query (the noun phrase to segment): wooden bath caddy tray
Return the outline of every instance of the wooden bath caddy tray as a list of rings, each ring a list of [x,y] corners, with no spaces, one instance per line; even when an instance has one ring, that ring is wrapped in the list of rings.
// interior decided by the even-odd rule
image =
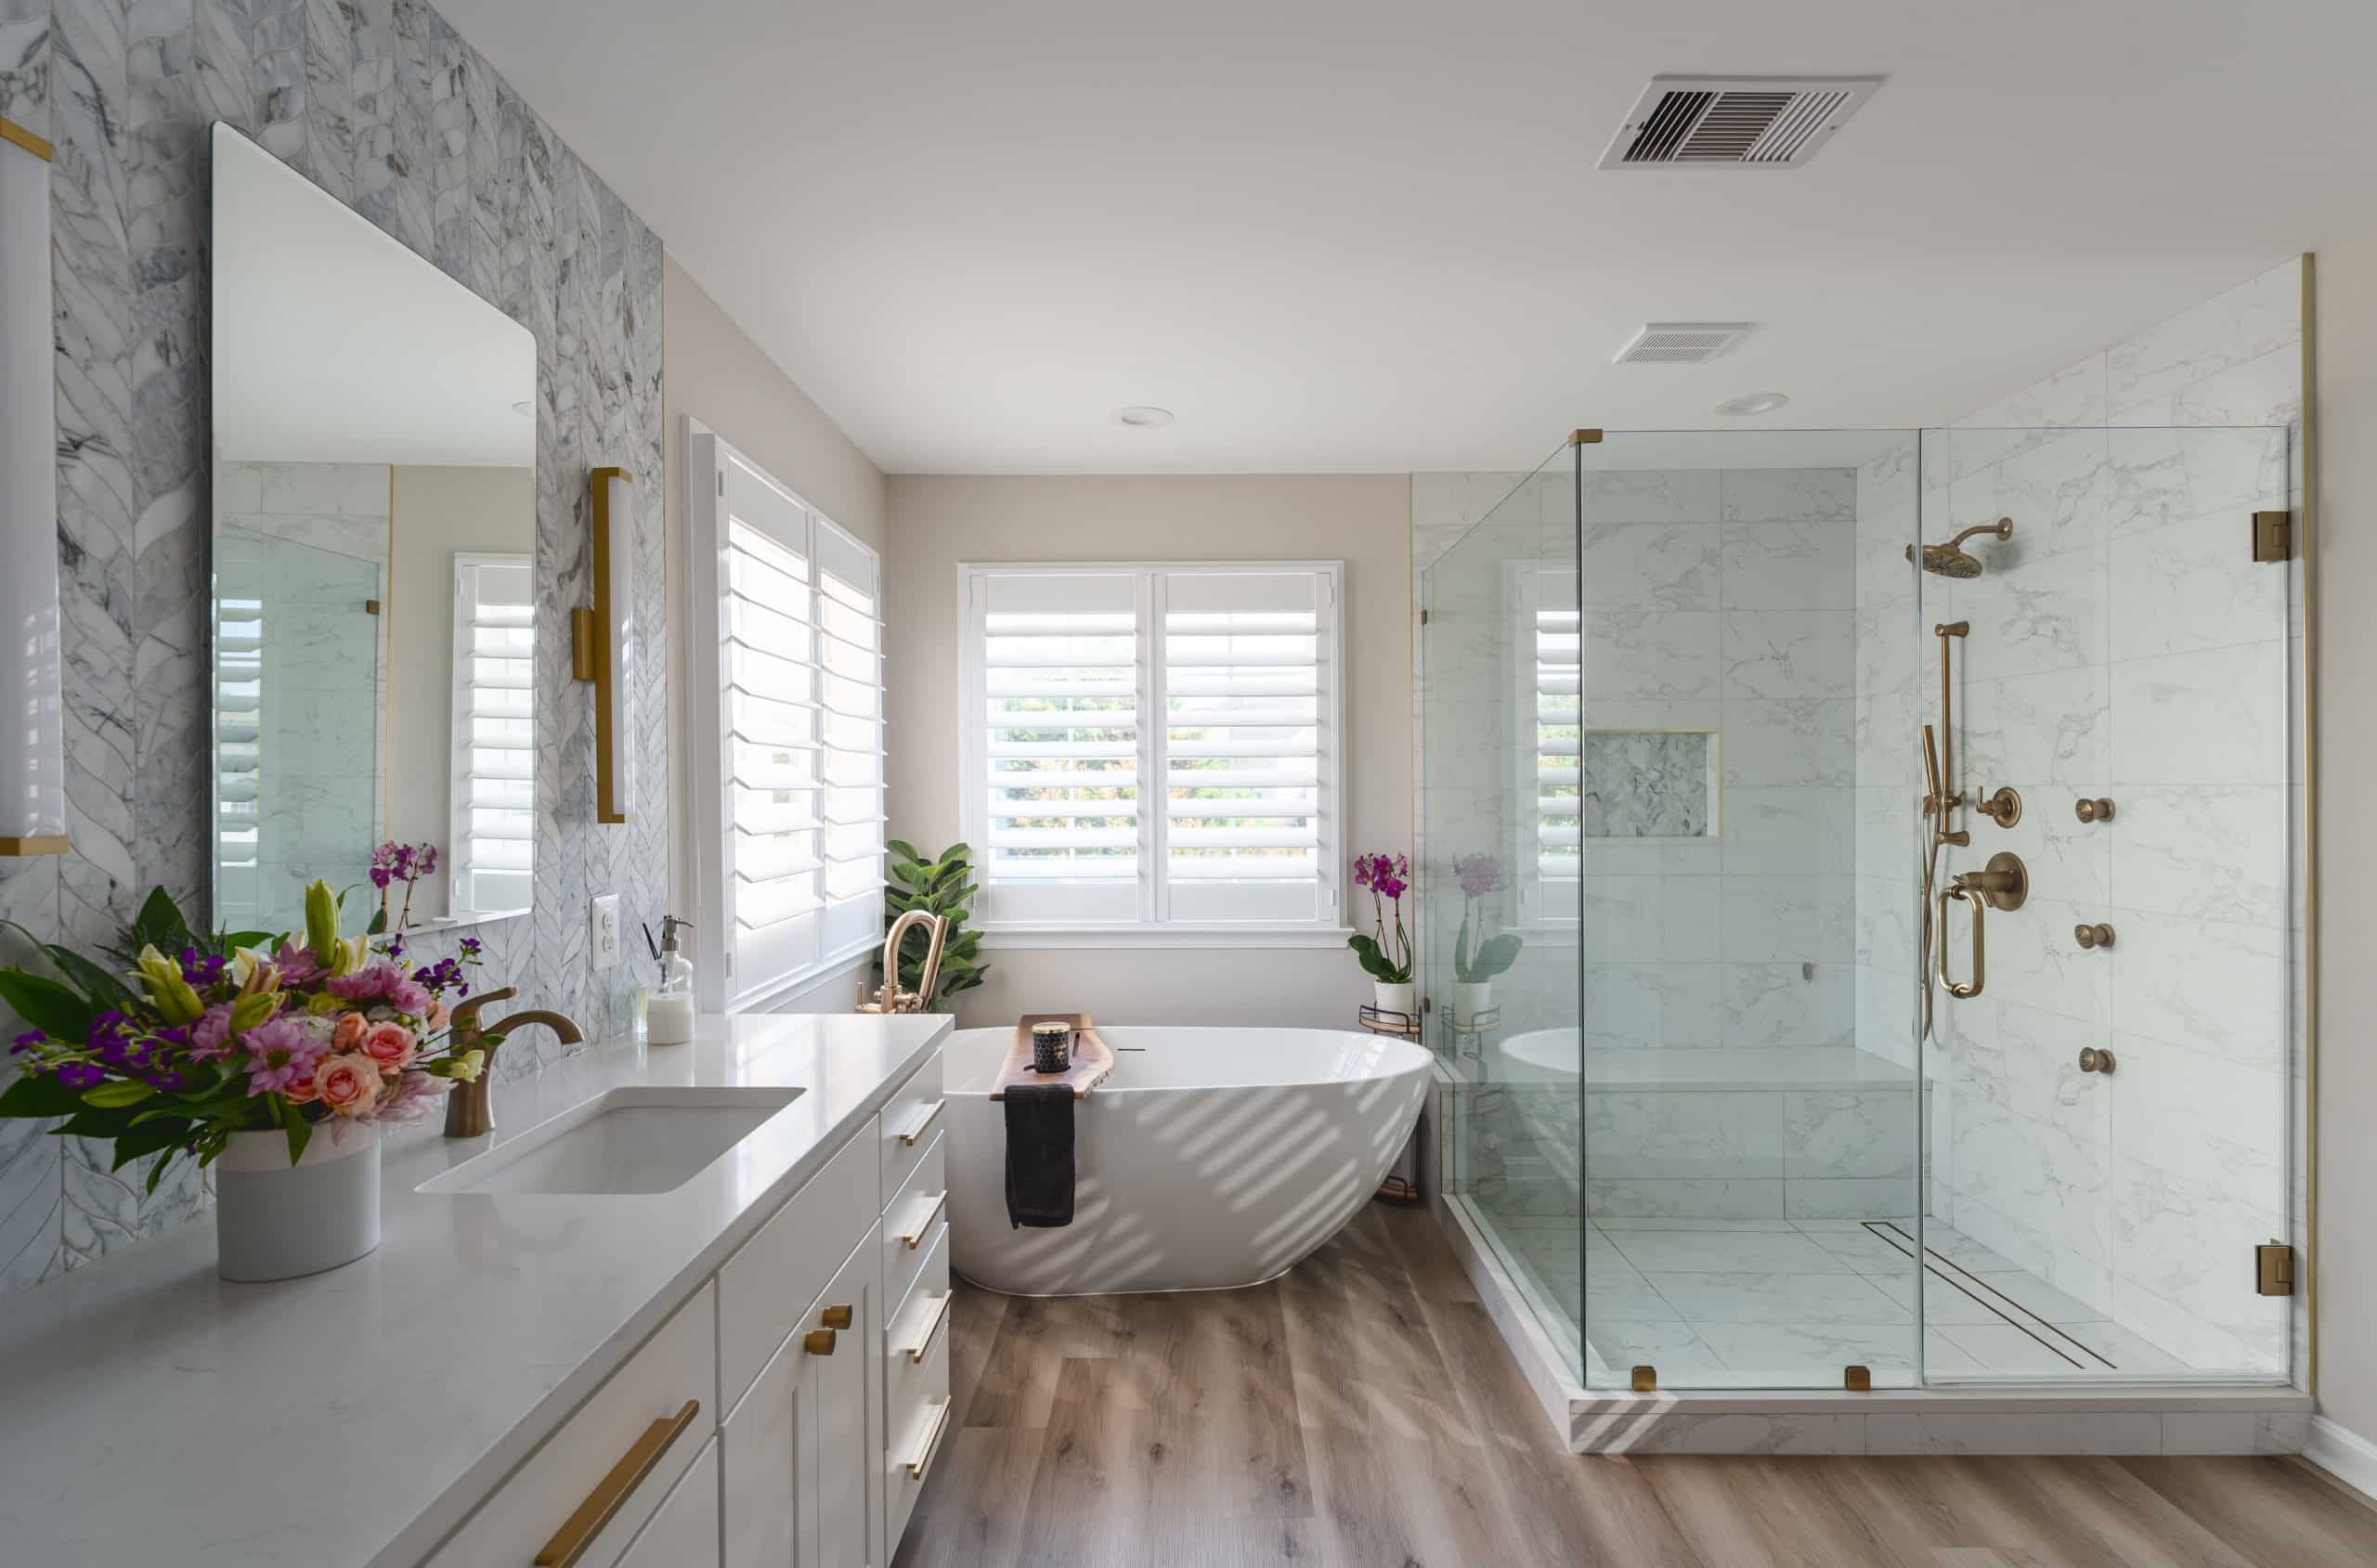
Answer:
[[[989,1098],[1001,1101],[1009,1085],[1070,1085],[1075,1099],[1083,1098],[1112,1073],[1115,1065],[1113,1055],[1096,1032],[1087,1014],[1029,1014],[1020,1017],[1011,1047],[999,1071]],[[1067,1022],[1075,1028],[1071,1065],[1063,1073],[1045,1074],[1034,1071],[1031,1028],[1035,1022]]]

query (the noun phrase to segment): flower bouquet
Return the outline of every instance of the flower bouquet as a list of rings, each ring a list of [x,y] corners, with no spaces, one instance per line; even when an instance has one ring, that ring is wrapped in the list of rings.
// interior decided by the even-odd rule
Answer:
[[[447,994],[468,995],[464,965],[477,963],[477,942],[465,940],[461,958],[409,967],[400,937],[341,936],[338,896],[318,880],[307,887],[304,934],[196,933],[162,888],[153,891],[110,954],[126,969],[34,940],[56,975],[0,968],[0,997],[32,1026],[11,1047],[20,1073],[0,1096],[0,1116],[61,1121],[54,1132],[113,1143],[115,1169],[153,1154],[149,1190],[177,1158],[217,1167],[218,1226],[226,1278],[282,1278],[350,1262],[378,1244],[378,1127],[423,1116],[441,1101],[450,1081],[476,1079],[485,1051],[454,1052]]]
[[[1454,958],[1456,1025],[1474,1019],[1492,1007],[1492,979],[1513,966],[1524,944],[1517,935],[1506,932],[1486,938],[1478,906],[1482,900],[1501,889],[1501,868],[1498,857],[1484,852],[1454,858],[1454,872],[1464,899],[1463,915],[1457,933]],[[1473,948],[1473,928],[1478,933]]]
[[[1375,1004],[1381,1011],[1399,1013],[1417,1020],[1413,983],[1414,954],[1401,914],[1400,899],[1409,888],[1409,864],[1407,856],[1382,854],[1357,856],[1354,864],[1355,885],[1372,893],[1375,935],[1355,934],[1347,940],[1365,971],[1374,978]],[[1392,910],[1392,932],[1389,936],[1390,905]]]

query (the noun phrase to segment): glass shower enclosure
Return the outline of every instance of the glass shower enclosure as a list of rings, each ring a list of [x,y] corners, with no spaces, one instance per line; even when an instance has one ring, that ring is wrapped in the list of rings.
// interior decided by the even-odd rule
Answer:
[[[2293,1229],[2291,961],[2302,940],[2291,856],[2299,654],[2288,566],[2254,559],[2254,514],[2287,508],[2292,456],[2283,428],[1617,433],[1568,443],[1422,571],[1422,937],[1427,1041],[1451,1075],[1445,1194],[1587,1388],[1809,1389],[1976,1382],[2286,1380],[2288,1303],[2254,1290],[2253,1249]]]

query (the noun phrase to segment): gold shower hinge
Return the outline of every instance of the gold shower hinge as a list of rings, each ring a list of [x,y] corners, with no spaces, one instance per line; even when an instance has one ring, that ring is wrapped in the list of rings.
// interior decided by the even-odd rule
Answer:
[[[2291,556],[2291,514],[2286,510],[2256,511],[2253,515],[2252,535],[2252,560],[2257,564],[2281,563]]]
[[[2294,1292],[2295,1272],[2295,1255],[2293,1246],[2275,1240],[2255,1247],[2256,1292],[2264,1296],[2292,1296]]]
[[[1571,446],[1593,445],[1602,444],[1604,433],[1600,428],[1573,430],[1569,442]]]
[[[1655,1366],[1640,1365],[1631,1367],[1630,1380],[1632,1392],[1643,1393],[1656,1393],[1658,1388]]]
[[[1843,1386],[1846,1392],[1871,1393],[1872,1383],[1870,1368],[1866,1366],[1851,1364],[1844,1367]]]

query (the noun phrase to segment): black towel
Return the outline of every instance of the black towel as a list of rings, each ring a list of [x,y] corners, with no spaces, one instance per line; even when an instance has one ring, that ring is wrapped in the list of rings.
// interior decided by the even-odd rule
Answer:
[[[1073,1092],[1066,1084],[1013,1084],[1004,1091],[1006,1134],[1006,1195],[1011,1227],[1062,1227],[1073,1220],[1075,1175]]]

